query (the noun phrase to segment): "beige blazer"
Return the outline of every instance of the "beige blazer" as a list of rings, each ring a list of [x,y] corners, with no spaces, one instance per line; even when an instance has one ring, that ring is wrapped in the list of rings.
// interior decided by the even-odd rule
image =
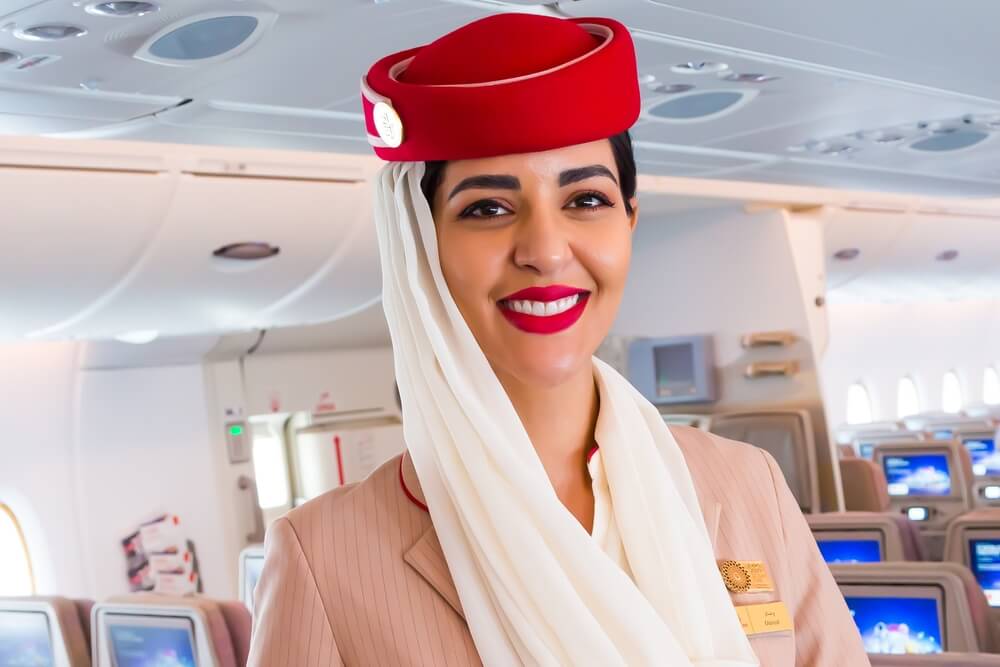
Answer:
[[[363,482],[329,492],[292,511],[274,523],[268,531],[265,565],[256,590],[254,629],[249,667],[405,666],[442,667],[481,664],[408,454],[389,460]],[[764,561],[774,583],[774,592],[731,594],[735,606],[783,600],[793,617],[794,630],[750,637],[762,666],[861,667],[869,665],[856,627],[806,523],[773,458],[762,450],[686,427],[672,427],[694,481],[717,559]]]

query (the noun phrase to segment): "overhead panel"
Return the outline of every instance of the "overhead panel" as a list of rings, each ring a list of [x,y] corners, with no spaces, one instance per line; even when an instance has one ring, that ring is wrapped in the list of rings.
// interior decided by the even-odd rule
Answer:
[[[162,228],[162,213],[173,190],[169,175],[150,171],[122,171],[0,166],[0,179],[4,192],[17,194],[5,197],[2,228],[7,251],[0,267],[0,313],[0,338],[19,337],[66,325],[75,318],[110,299],[140,263],[146,249]]]
[[[277,322],[266,314],[269,308],[300,289],[337,254],[352,220],[338,215],[342,210],[349,216],[366,185],[331,181],[183,174],[178,177],[176,193],[164,217],[164,229],[151,244],[134,278],[102,309],[73,327],[76,332],[89,337],[105,337],[138,329],[155,329],[162,335],[232,331],[302,322]],[[280,248],[279,254],[264,260],[245,262],[215,258],[212,251],[232,243],[260,241]],[[329,300],[337,306],[366,305],[378,294],[378,283],[358,284]],[[331,319],[341,314],[331,309],[315,313],[316,319]],[[164,315],[164,304],[169,304],[169,318]]]

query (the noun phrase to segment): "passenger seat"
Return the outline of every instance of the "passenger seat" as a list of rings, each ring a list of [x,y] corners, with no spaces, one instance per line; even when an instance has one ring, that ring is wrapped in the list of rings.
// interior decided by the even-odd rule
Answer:
[[[94,606],[94,618],[98,621],[94,630],[96,646],[94,653],[98,660],[94,667],[108,666],[112,664],[108,658],[110,642],[108,637],[98,637],[102,630],[101,615],[110,614],[115,616],[128,615],[152,617],[164,615],[164,609],[176,608],[180,612],[195,620],[196,662],[201,667],[246,667],[249,650],[249,613],[240,601],[222,602],[199,596],[181,597],[144,593],[139,593],[111,598]],[[204,626],[204,635],[210,650],[206,660],[201,650],[199,625]],[[242,615],[234,611],[234,605],[242,608]]]
[[[919,561],[924,558],[918,527],[903,514],[892,511],[890,498],[888,494],[886,478],[880,466],[869,460],[861,458],[845,458],[840,461],[842,485],[847,513],[876,513],[884,515],[890,521],[896,525],[902,549],[902,560]],[[893,560],[887,551],[885,560]],[[877,519],[875,524],[882,524],[885,520]]]
[[[831,565],[830,569],[850,607],[852,599],[870,598],[876,600],[890,612],[893,604],[905,605],[914,599],[940,598],[938,616],[944,626],[939,628],[941,644],[958,652],[977,652],[996,653],[999,646],[985,596],[969,569],[959,564],[946,562],[936,563],[885,562],[853,565]],[[891,613],[883,621],[891,622]]]
[[[86,626],[82,624],[78,605],[72,600],[62,597],[30,596],[26,597],[0,598],[0,614],[7,612],[30,612],[44,614],[48,621],[50,642],[56,664],[67,664],[71,667],[91,667],[91,653],[89,639],[89,622]],[[81,606],[85,607],[89,602],[81,600]]]

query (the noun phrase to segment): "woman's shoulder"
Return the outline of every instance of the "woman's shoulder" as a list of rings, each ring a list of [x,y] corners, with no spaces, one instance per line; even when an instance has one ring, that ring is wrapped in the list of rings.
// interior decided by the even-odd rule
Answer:
[[[403,533],[417,533],[425,520],[426,514],[412,504],[405,496],[400,485],[400,468],[403,455],[397,455],[382,464],[362,481],[337,488],[314,498],[288,512],[283,518],[291,525],[304,549],[308,552],[313,544],[357,543],[378,542],[390,535],[399,536]]]
[[[727,461],[742,467],[768,467],[769,454],[764,450],[749,444],[725,438],[700,429],[684,426],[671,426],[669,427],[685,458],[690,464],[693,460],[714,463],[721,461]]]
[[[733,499],[742,489],[755,494],[770,490],[773,495],[777,480],[774,474],[780,475],[780,470],[773,458],[767,451],[749,444],[732,440],[695,428],[680,426],[670,426],[671,431],[683,455],[700,496],[708,490]]]

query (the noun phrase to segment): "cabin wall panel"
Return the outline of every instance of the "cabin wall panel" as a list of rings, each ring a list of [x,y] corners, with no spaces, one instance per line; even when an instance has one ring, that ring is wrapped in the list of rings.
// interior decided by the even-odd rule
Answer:
[[[87,554],[82,550],[81,513],[78,504],[78,486],[75,474],[74,410],[78,345],[70,342],[0,344],[0,420],[4,436],[0,441],[0,501],[12,508],[24,531],[39,593],[80,596],[90,594]]]
[[[910,375],[916,382],[922,411],[940,411],[942,378],[948,370],[956,370],[960,380],[966,405],[982,403],[984,367],[1000,363],[1000,310],[995,302],[975,302],[963,301],[913,304],[865,303],[835,303],[830,306],[831,345],[822,362],[824,390],[828,412],[832,426],[846,422],[846,394],[850,383],[862,382],[871,396],[874,420],[893,420],[897,418],[897,384],[902,377]]]
[[[230,517],[225,516],[206,411],[206,393],[202,366],[196,365],[171,367],[86,371],[81,374],[79,426],[81,477],[86,496],[83,510],[90,526],[88,546],[92,553],[96,594],[101,597],[127,591],[124,556],[119,542],[141,522],[166,512],[180,516],[183,533],[196,544],[206,595],[231,598],[236,564],[220,546]]]
[[[755,404],[804,402],[816,398],[817,382],[810,346],[811,327],[805,309],[783,214],[779,211],[765,211],[750,216],[739,209],[712,209],[689,212],[664,219],[641,219],[634,234],[632,262],[629,279],[612,335],[627,337],[650,337],[703,334],[714,336],[716,363],[720,370],[720,401],[709,409],[716,412]],[[802,371],[792,379],[745,380],[742,373],[750,361],[799,359]],[[746,333],[789,329],[803,340],[786,349],[746,350],[741,346],[740,337]]]
[[[619,360],[629,338],[708,334],[714,337],[719,399],[714,405],[677,406],[672,412],[720,412],[780,407],[809,410],[816,430],[820,493],[824,509],[833,510],[840,506],[839,475],[828,442],[814,346],[826,346],[826,320],[815,298],[822,295],[823,279],[822,227],[810,217],[792,217],[780,210],[769,210],[747,213],[743,208],[710,208],[641,219],[634,235],[631,272],[611,338],[617,341]],[[743,375],[747,365],[753,361],[798,361],[800,371],[792,377],[748,379]],[[789,347],[745,349],[740,342],[743,334],[778,330],[792,331],[799,339]],[[601,354],[614,347],[607,344]]]

